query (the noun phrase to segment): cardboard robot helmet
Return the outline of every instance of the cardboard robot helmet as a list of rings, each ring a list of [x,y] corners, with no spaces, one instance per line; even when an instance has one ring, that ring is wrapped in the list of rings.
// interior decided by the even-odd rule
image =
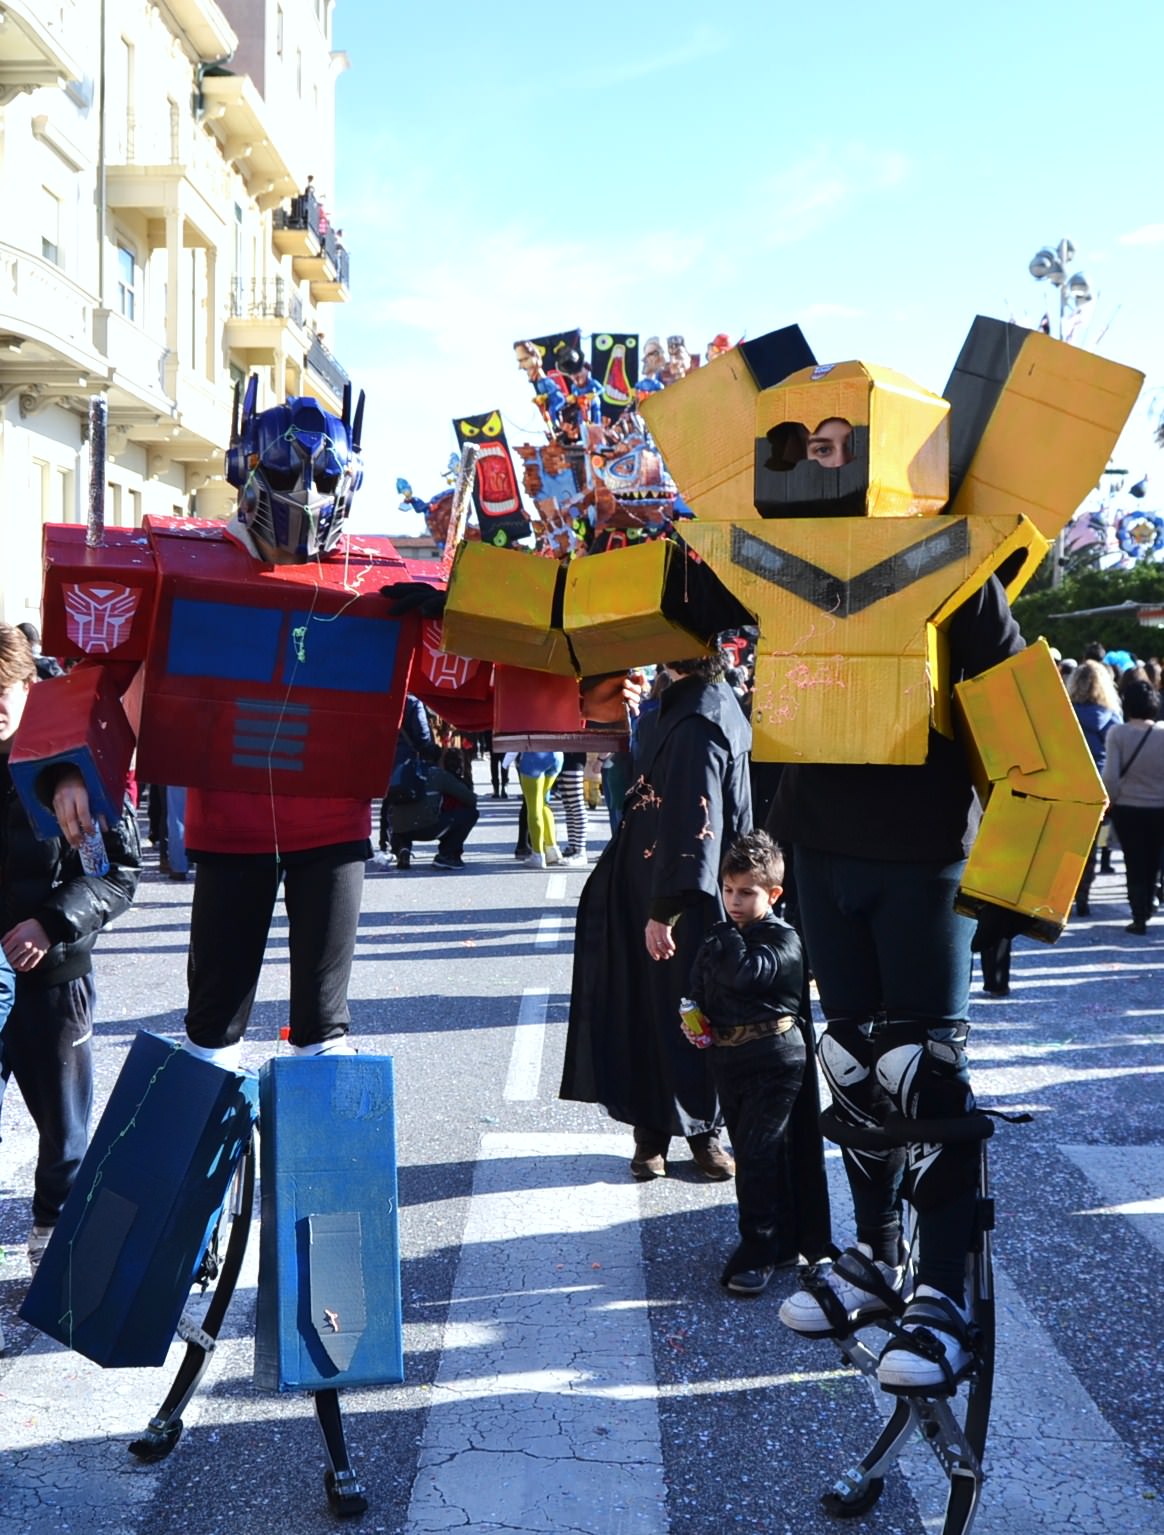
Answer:
[[[949,403],[892,371],[854,362],[801,369],[757,396],[754,504],[762,517],[843,516],[895,517],[937,514],[949,499]]]
[[[258,378],[249,381],[239,421],[237,389],[231,444],[226,456],[226,479],[239,490],[238,518],[261,542],[301,563],[330,551],[338,542],[354,496],[363,478],[360,445],[364,399],[361,392],[353,420],[350,385],[345,388],[342,418],[331,416],[311,397],[290,397],[285,403],[259,413],[254,409]]]

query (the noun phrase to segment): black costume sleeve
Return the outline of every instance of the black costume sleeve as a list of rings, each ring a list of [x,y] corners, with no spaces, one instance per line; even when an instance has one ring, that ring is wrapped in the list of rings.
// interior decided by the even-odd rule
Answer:
[[[52,943],[72,943],[96,933],[129,908],[135,895],[141,871],[141,854],[135,811],[126,799],[120,821],[102,833],[110,868],[104,876],[85,876],[77,850],[69,848],[62,857],[61,882],[54,887],[35,915]]]

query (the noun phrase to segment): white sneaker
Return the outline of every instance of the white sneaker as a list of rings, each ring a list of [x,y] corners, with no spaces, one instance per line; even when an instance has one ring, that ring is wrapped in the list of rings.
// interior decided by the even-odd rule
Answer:
[[[563,856],[560,850],[556,844],[550,844],[545,850],[544,856],[546,864],[551,866],[559,864],[563,862]]]
[[[545,854],[540,852],[533,852],[524,861],[526,866],[535,869],[545,869],[547,865],[547,859]]]
[[[903,1268],[872,1260],[872,1248],[863,1243],[848,1249],[834,1262],[813,1265],[806,1273],[803,1287],[785,1300],[779,1311],[779,1319],[791,1329],[806,1336],[830,1336],[858,1321],[891,1314],[905,1308],[901,1293],[904,1277]]]
[[[31,1274],[35,1274],[55,1228],[51,1227],[39,1226],[34,1224],[29,1233],[27,1244],[27,1256]]]
[[[900,1329],[884,1348],[877,1370],[879,1384],[888,1392],[900,1394],[952,1395],[973,1364],[972,1342],[968,1328],[969,1312],[932,1286],[920,1286],[901,1319]]]
[[[585,852],[578,852],[568,855],[563,853],[561,861],[564,867],[584,867],[588,866],[588,859]]]

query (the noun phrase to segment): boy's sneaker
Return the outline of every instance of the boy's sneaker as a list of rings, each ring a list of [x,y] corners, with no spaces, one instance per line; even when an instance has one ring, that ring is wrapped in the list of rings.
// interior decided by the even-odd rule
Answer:
[[[547,866],[547,859],[545,854],[540,852],[533,852],[524,860],[527,867],[535,869],[545,869]]]
[[[551,844],[546,847],[544,856],[546,864],[551,866],[559,864],[563,862],[563,855],[556,844]]]
[[[775,1265],[767,1265],[757,1268],[740,1272],[732,1276],[727,1282],[727,1289],[734,1294],[749,1297],[759,1296],[767,1286],[775,1271]]]
[[[27,1257],[31,1273],[35,1274],[55,1228],[50,1226],[39,1226],[34,1224],[29,1233],[27,1244]]]
[[[880,1316],[899,1315],[906,1309],[902,1290],[905,1269],[872,1260],[872,1248],[863,1243],[845,1250],[835,1262],[812,1265],[805,1273],[803,1287],[785,1300],[779,1311],[779,1319],[791,1329],[807,1336],[830,1336],[849,1330],[854,1324]]]
[[[585,851],[567,847],[562,849],[561,861],[563,865],[570,867],[581,867],[588,866],[588,858]]]
[[[439,868],[453,870],[463,869],[465,865],[464,859],[456,854],[444,854],[437,852],[432,861],[434,866]]]
[[[884,1390],[896,1394],[952,1395],[970,1370],[974,1358],[968,1311],[958,1306],[947,1296],[930,1286],[920,1286],[901,1319],[900,1325],[883,1351],[877,1370],[878,1381]]]
[[[385,850],[379,850],[373,855],[372,862],[375,867],[383,869],[393,866],[396,862],[395,856]]]
[[[406,871],[410,869],[411,863],[411,850],[407,848],[401,848],[396,855],[396,864],[398,869]]]

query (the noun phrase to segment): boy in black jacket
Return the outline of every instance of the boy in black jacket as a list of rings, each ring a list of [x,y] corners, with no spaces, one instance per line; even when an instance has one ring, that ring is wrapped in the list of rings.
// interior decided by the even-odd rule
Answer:
[[[24,634],[0,623],[0,945],[15,974],[15,1000],[0,1039],[0,1102],[9,1078],[14,1076],[39,1134],[28,1257],[34,1270],[54,1228],[88,1143],[93,1090],[91,1043],[95,997],[91,952],[101,928],[131,905],[140,872],[140,847],[132,809],[127,803],[120,822],[102,832],[109,868],[104,877],[86,876],[78,852],[62,837],[38,841],[11,782],[7,759],[36,675],[35,658]],[[81,776],[71,769],[54,786],[58,794]]]
[[[721,871],[723,899],[730,920],[716,924],[696,953],[690,992],[708,1019],[714,1040],[708,1056],[735,1157],[740,1240],[720,1279],[730,1291],[741,1296],[757,1296],[764,1290],[776,1268],[794,1266],[798,1258],[792,1213],[787,1209],[786,1132],[805,1075],[807,1050],[800,1022],[804,976],[803,952],[797,932],[771,912],[783,889],[784,864],[781,852],[765,833],[754,831],[738,839],[725,854]]]

